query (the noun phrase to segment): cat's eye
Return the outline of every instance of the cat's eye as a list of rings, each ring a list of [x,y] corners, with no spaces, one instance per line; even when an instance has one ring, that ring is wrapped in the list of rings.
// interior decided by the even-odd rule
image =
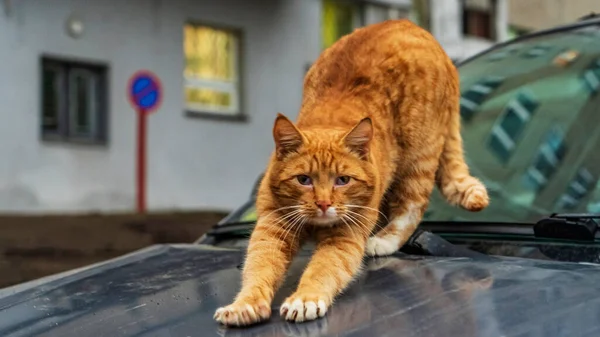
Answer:
[[[302,185],[303,185],[307,186],[312,184],[312,180],[309,176],[305,175],[298,175],[296,178],[298,182]]]
[[[348,176],[339,176],[341,177],[337,177],[335,181],[335,185],[340,186],[341,186],[345,185],[349,183],[351,178]]]

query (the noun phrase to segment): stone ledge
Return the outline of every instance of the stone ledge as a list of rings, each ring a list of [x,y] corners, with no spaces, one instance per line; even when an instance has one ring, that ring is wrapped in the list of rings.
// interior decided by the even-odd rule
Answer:
[[[170,243],[192,243],[227,214],[223,212],[177,212],[175,213],[154,213],[146,215],[129,214],[107,215],[60,215],[38,216],[0,216],[0,288],[31,280],[119,256],[153,244]]]

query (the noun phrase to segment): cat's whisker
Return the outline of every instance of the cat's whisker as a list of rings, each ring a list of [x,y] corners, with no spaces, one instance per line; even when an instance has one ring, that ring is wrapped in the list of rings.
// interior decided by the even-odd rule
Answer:
[[[277,228],[278,236],[278,240],[276,244],[271,247],[271,250],[275,251],[274,250],[279,248],[283,245],[282,238],[286,233],[292,229],[293,225],[292,220],[296,218],[301,212],[301,210],[294,210],[277,218],[276,218],[272,225]]]
[[[363,223],[354,218],[348,214],[345,214],[344,216],[358,228],[364,236],[370,236],[370,232]]]
[[[301,223],[297,226],[296,225],[297,229],[295,233],[294,232],[294,237],[296,237],[301,234],[301,232],[308,220],[308,218],[306,215],[302,215],[302,219]],[[300,242],[297,243],[300,245]]]
[[[266,215],[262,216],[262,218],[267,218],[273,214],[280,211],[288,209],[293,209],[291,208],[297,209],[303,207],[303,205],[289,205],[291,206],[286,206],[278,208],[272,211]]]
[[[347,209],[346,212],[354,215],[359,216],[369,222],[369,223],[374,222],[375,222],[376,224],[377,220],[373,220],[365,216],[364,215],[357,212],[353,211],[349,209]]]
[[[300,234],[304,224],[306,223],[307,219],[305,215],[300,213],[291,220],[290,221],[290,226],[288,226],[288,230],[286,232],[284,237],[279,241],[278,246],[285,244],[287,236],[291,233],[292,233],[292,239],[294,239]],[[293,229],[293,234],[292,232]]]
[[[348,216],[346,215],[345,214],[341,216],[340,219],[345,225],[352,234],[354,234],[354,231],[352,227],[352,226],[344,219]]]
[[[290,230],[286,231],[286,232],[285,236],[280,240],[281,244],[285,244],[286,241],[285,241],[288,235],[291,231],[292,229],[296,229],[298,232],[298,224],[302,222],[304,218],[304,215],[300,213],[296,216],[295,216],[293,221],[290,221],[291,225],[289,226],[290,228]],[[293,238],[298,234],[295,234],[291,237]]]
[[[352,211],[347,209],[346,212],[353,215],[358,216],[359,216],[364,219],[368,222],[368,224],[373,226],[374,227],[369,230],[373,232],[382,228],[387,224],[381,224],[380,221],[380,217],[375,220],[370,219],[367,217],[357,212]]]
[[[382,212],[379,210],[378,209],[366,206],[344,204],[345,207],[350,208],[359,208],[368,210],[373,211],[379,213],[388,223],[389,221],[389,220],[387,216]]]
[[[358,226],[360,226],[367,237],[371,235],[373,232],[373,227],[377,224],[372,222],[374,221],[369,220],[369,223],[365,224],[365,223],[351,214],[349,214],[349,217],[358,223]]]
[[[279,236],[278,243],[273,249],[278,248],[281,244],[281,238],[285,233],[291,229],[293,225],[291,220],[292,220],[297,216],[302,213],[302,209],[296,209],[292,211],[276,218],[273,223],[274,227],[276,227],[278,232],[280,232]],[[278,225],[283,224],[280,226]]]

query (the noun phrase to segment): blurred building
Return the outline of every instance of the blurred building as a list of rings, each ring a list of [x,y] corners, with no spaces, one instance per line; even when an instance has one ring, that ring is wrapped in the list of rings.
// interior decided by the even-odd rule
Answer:
[[[551,28],[555,26],[571,23],[584,16],[593,12],[600,13],[600,2],[596,0],[555,0],[551,1],[545,0],[508,0],[508,6],[509,30],[512,35],[516,35],[537,30]]]
[[[413,0],[413,8],[411,12],[412,19],[431,32],[438,40],[452,59],[459,61],[474,55],[498,42],[505,41],[508,37],[508,13],[507,0]]]
[[[150,210],[166,210],[210,208],[229,209],[246,200],[273,147],[271,131],[277,111],[295,118],[301,101],[303,78],[308,65],[317,58],[322,49],[357,26],[411,14],[410,0],[335,1],[321,0],[273,0],[261,1],[239,0],[126,0],[79,1],[55,0],[51,1],[0,1],[0,89],[1,114],[5,122],[0,124],[0,156],[0,212],[129,211],[134,209],[135,193],[136,114],[129,103],[126,92],[130,76],[139,69],[151,69],[161,80],[165,91],[161,108],[149,118],[148,141],[148,206]]]

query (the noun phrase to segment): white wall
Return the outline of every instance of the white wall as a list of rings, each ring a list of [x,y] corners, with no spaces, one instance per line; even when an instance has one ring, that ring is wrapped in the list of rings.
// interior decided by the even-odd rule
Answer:
[[[124,94],[128,76],[138,69],[147,68],[157,73],[166,89],[162,108],[149,120],[148,209],[233,208],[245,200],[256,177],[263,169],[272,147],[271,130],[276,111],[295,118],[301,99],[302,81],[306,65],[319,55],[320,4],[319,0],[218,0],[85,0],[25,1],[12,1],[11,11],[6,15],[0,10],[0,113],[0,128],[0,211],[23,212],[132,210],[135,201],[134,184],[135,116]],[[109,83],[110,106],[109,145],[105,147],[43,142],[39,140],[39,57],[43,53],[107,62],[110,67]],[[245,87],[243,91],[244,109],[250,118],[248,123],[217,121],[185,117],[182,98],[182,27],[186,19],[219,23],[241,28],[245,34],[243,63]],[[64,23],[71,13],[78,13],[85,25],[84,36],[76,40],[64,34]]]
[[[453,59],[461,60],[474,55],[490,47],[497,42],[501,42],[507,40],[508,24],[507,4],[506,0],[497,0],[496,17],[495,25],[497,32],[497,41],[487,40],[475,37],[464,36],[462,32],[462,5],[460,0],[431,0],[431,32],[438,40],[450,57]]]

